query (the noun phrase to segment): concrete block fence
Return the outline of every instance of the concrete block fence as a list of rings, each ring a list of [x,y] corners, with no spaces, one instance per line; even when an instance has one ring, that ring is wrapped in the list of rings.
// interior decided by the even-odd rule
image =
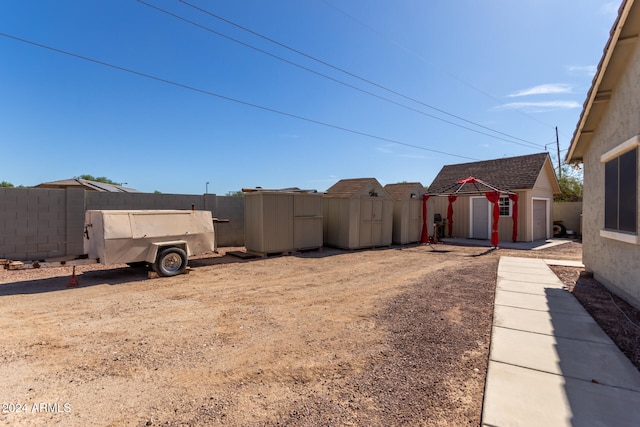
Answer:
[[[214,194],[189,195],[139,193],[114,193],[91,191],[82,189],[0,188],[0,258],[16,260],[35,260],[80,255],[84,253],[83,244],[84,218],[86,210],[107,209],[187,209],[210,210],[214,217],[229,219],[229,223],[220,223],[216,226],[218,246],[244,246],[244,197],[218,196]],[[555,202],[553,207],[554,219],[563,220],[568,229],[580,231],[580,216],[582,209],[582,203]]]
[[[16,260],[36,260],[83,254],[83,236],[85,211],[99,209],[187,209],[210,210],[214,217],[229,219],[229,223],[221,223],[216,226],[218,246],[244,246],[244,202],[243,197],[216,196],[215,194],[195,195],[182,195],[139,193],[113,193],[90,191],[78,189],[0,188],[0,258]]]
[[[562,221],[567,230],[573,230],[575,234],[582,236],[582,223],[581,219],[583,204],[582,202],[553,202],[553,221]]]

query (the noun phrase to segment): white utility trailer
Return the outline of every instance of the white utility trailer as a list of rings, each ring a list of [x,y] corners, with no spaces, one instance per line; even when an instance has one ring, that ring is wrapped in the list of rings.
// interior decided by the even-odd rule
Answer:
[[[96,259],[101,263],[107,265],[111,264],[148,265],[161,276],[171,276],[183,273],[187,265],[187,257],[217,251],[212,215],[210,211],[183,210],[87,210],[85,217],[84,250],[89,259]]]

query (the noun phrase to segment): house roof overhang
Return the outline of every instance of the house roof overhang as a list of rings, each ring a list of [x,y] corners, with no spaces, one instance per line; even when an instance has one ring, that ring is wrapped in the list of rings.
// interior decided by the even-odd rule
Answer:
[[[617,18],[612,28],[602,57],[598,65],[596,73],[586,99],[565,159],[567,163],[581,163],[584,155],[599,124],[607,110],[612,94],[626,67],[628,59],[639,37],[640,27],[640,11],[633,0],[624,0],[619,10]]]

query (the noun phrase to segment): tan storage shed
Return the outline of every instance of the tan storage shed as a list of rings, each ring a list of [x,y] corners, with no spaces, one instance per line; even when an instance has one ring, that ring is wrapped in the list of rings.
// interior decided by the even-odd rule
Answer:
[[[328,189],[323,198],[324,244],[346,249],[356,249],[390,245],[392,240],[392,225],[393,203],[388,193],[375,178],[362,178],[358,179],[347,179],[341,180]]]
[[[396,244],[406,244],[419,242],[421,237],[422,229],[422,200],[423,196],[426,192],[422,184],[416,182],[408,183],[389,184],[384,187],[389,194],[393,201],[393,215],[392,242]]]
[[[264,254],[278,253],[309,249],[315,249],[323,247],[322,194],[314,191],[294,190],[256,190],[245,190],[244,198],[245,204],[245,246],[248,251]]]

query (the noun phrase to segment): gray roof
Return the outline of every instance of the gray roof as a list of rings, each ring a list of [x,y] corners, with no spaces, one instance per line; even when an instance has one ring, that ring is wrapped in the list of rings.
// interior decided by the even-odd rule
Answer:
[[[34,187],[37,188],[56,188],[60,189],[67,188],[83,188],[87,190],[91,190],[105,192],[116,192],[137,193],[141,192],[137,190],[119,185],[111,184],[77,178],[48,182],[42,183]]]
[[[389,194],[393,200],[401,200],[406,197],[412,192],[414,192],[418,187],[424,194],[423,186],[418,182],[405,182],[407,183],[388,184],[383,187]]]
[[[544,152],[535,154],[522,156],[444,166],[429,187],[429,193],[435,194],[449,191],[456,187],[456,182],[469,177],[474,177],[503,190],[521,190],[532,189],[546,161],[549,157],[548,153]]]
[[[381,187],[378,181],[374,178],[357,178],[355,179],[343,179],[339,181],[332,186],[328,190],[327,188],[326,194],[333,197],[342,198],[350,198],[361,190],[364,186],[371,185],[376,185]]]

